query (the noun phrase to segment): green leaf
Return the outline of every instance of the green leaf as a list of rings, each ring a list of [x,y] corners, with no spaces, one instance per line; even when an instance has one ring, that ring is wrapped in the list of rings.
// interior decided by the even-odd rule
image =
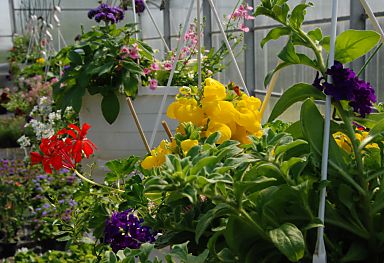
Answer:
[[[289,35],[291,32],[290,28],[286,27],[277,27],[275,28],[274,28],[270,31],[268,33],[264,39],[262,40],[260,44],[262,48],[263,48],[266,43],[271,40],[276,40],[280,38],[280,37],[285,35]]]
[[[323,145],[323,140],[324,121],[323,117],[315,104],[311,99],[307,99],[303,104],[301,108],[301,122],[303,133],[311,147],[312,151],[315,155],[314,155],[320,162],[321,158]],[[329,156],[328,160],[331,166],[340,170],[346,170],[346,165],[343,153],[336,143],[333,137],[330,135]]]
[[[320,42],[323,38],[322,32],[320,28],[316,28],[316,29],[309,31],[307,34],[312,40],[316,42],[316,41]]]
[[[269,117],[268,122],[272,122],[274,120],[287,110],[291,106],[295,103],[304,100],[308,98],[313,98],[317,100],[325,100],[325,95],[321,91],[317,89],[313,86],[309,84],[303,83],[298,83],[293,86],[283,93],[275,105]]]
[[[306,14],[306,10],[305,9],[310,5],[306,4],[299,4],[293,9],[290,18],[290,24],[293,28],[298,29],[300,28],[304,20],[305,14]]]
[[[123,83],[125,95],[130,97],[134,97],[137,95],[138,91],[138,80],[135,76],[131,76],[131,77],[128,76],[123,78]]]
[[[74,50],[71,50],[68,55],[69,58],[71,62],[72,63],[76,65],[81,65],[82,63],[82,59],[80,54]]]
[[[368,30],[351,30],[353,29],[345,31],[338,36],[336,40],[335,51],[335,60],[336,60],[344,64],[351,62],[360,57],[366,54],[377,45],[380,40],[380,35],[374,31]],[[329,52],[330,47],[328,38],[323,40],[323,47]]]
[[[282,145],[275,148],[275,156],[279,156],[279,155],[284,153],[297,147],[297,146],[309,144],[306,141],[302,140],[296,140],[287,144]]]
[[[269,236],[274,244],[279,250],[282,253],[291,261],[296,262],[303,258],[305,249],[305,244],[303,236],[301,231],[294,225],[290,223],[285,223],[279,227],[270,231],[269,232]]]
[[[366,262],[366,261],[368,257],[368,251],[366,247],[364,245],[354,242],[349,249],[346,254],[342,257],[340,261],[341,263],[348,262]]]
[[[196,226],[195,235],[195,240],[197,244],[200,238],[204,233],[210,225],[213,220],[218,217],[219,217],[227,211],[228,211],[228,206],[225,204],[219,204],[218,206],[213,209],[209,210],[208,212],[204,214],[200,217]]]
[[[117,262],[117,258],[114,252],[111,251],[107,251],[105,254],[105,256],[101,262],[104,263],[115,263]]]
[[[298,64],[300,63],[300,59],[295,50],[295,48],[291,41],[288,41],[287,44],[278,55],[278,56],[281,60],[290,64]]]
[[[359,147],[360,151],[361,150],[368,144],[378,136],[382,135],[384,132],[384,119],[382,119],[382,120],[376,123],[377,124],[373,126],[368,135],[361,143]]]
[[[316,63],[307,56],[303,54],[299,53],[295,53],[298,58],[298,63],[284,62],[280,62],[277,66],[273,71],[269,72],[265,78],[264,83],[265,87],[267,87],[272,78],[273,75],[279,70],[280,70],[285,67],[296,64],[300,64],[314,68],[315,70],[319,70]]]
[[[116,95],[116,94],[111,92],[106,95],[104,95],[101,103],[101,107],[103,115],[106,121],[110,124],[112,124],[116,119],[119,113],[120,109],[119,101]]]
[[[289,7],[286,3],[282,3],[280,4],[275,4],[272,9],[273,14],[273,18],[278,21],[285,24],[287,20],[288,17]]]

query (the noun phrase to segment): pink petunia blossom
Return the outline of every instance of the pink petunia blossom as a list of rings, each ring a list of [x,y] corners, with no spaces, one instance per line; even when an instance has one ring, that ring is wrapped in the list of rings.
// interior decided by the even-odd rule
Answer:
[[[147,75],[151,73],[151,69],[147,68],[143,68],[145,69],[143,71],[145,75]]]
[[[156,89],[158,85],[158,81],[156,79],[152,79],[149,81],[150,87],[150,89],[155,90]]]
[[[172,70],[172,64],[169,62],[165,62],[164,65],[164,69],[168,71]]]
[[[248,31],[249,33],[249,28],[247,26],[246,27],[244,23],[241,24],[239,29],[242,31],[247,33]]]
[[[129,49],[129,54],[130,58],[135,59],[133,60],[139,59],[140,55],[139,57],[139,51],[138,44],[135,43],[131,49]]]
[[[158,64],[154,63],[151,65],[151,70],[156,71],[160,70],[160,66]]]

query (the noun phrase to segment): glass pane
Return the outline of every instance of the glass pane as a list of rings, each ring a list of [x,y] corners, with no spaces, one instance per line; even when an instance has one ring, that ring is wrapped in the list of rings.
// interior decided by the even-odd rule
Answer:
[[[377,53],[368,66],[365,71],[366,79],[367,81],[371,83],[374,88],[375,88],[378,101],[383,102],[384,100],[384,73],[383,75],[384,69],[384,48],[382,47],[378,53]],[[382,17],[378,19],[382,28],[384,28],[384,18]],[[367,23],[367,29],[373,30],[371,23]]]
[[[1,1],[0,2],[0,13],[1,17],[0,30],[0,36],[10,36],[12,33],[10,19],[10,14],[9,10],[8,1],[3,1],[5,0]]]
[[[221,82],[226,84],[227,83],[231,81],[233,81],[240,86],[241,82],[240,77],[230,56],[228,55],[224,62],[225,64],[229,64],[223,71],[215,76],[214,77],[218,78]],[[241,50],[243,46],[243,42],[234,50],[234,54],[237,54],[236,59],[240,69],[242,73],[242,77],[245,78],[244,72],[245,72],[244,52],[242,51]],[[221,46],[223,39],[221,34],[213,34],[212,37],[212,41],[213,47],[217,48]]]
[[[191,0],[185,0],[181,1],[175,0],[170,0],[170,4],[171,28],[171,35],[179,35],[180,29],[184,24],[187,16],[188,10],[191,4]],[[189,22],[192,23],[194,17],[196,17],[196,7],[192,12],[191,18]]]
[[[215,0],[214,3],[222,23],[225,21],[227,21],[227,16],[231,14],[234,10],[238,1],[239,0],[228,0],[224,1],[220,0]],[[219,29],[216,18],[215,19],[214,15],[212,11],[212,30],[214,31],[218,31]]]
[[[148,11],[146,11],[141,14],[139,19],[143,38],[154,37],[159,37],[159,34],[156,29],[148,13]],[[163,21],[163,12],[158,8],[156,6],[150,5],[150,11],[155,21],[154,21],[162,34],[163,36],[164,34],[164,29],[163,31],[164,26]]]

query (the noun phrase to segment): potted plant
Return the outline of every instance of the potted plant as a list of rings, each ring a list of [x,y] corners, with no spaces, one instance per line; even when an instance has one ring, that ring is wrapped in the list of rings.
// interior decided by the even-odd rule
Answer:
[[[172,66],[176,61],[175,57],[177,50],[172,50],[164,61],[154,60],[153,51],[149,46],[133,37],[136,32],[135,25],[130,24],[117,28],[115,24],[123,19],[123,10],[117,7],[110,7],[104,3],[89,12],[89,17],[105,24],[94,28],[90,32],[84,33],[78,38],[78,42],[61,50],[55,59],[57,63],[64,65],[63,76],[54,89],[54,100],[61,107],[72,106],[76,112],[80,112],[80,119],[82,123],[87,122],[94,128],[90,135],[100,150],[96,157],[102,160],[120,157],[129,154],[145,154],[145,148],[142,144],[131,113],[126,102],[126,96],[134,98],[133,103],[146,135],[150,136],[164,94],[170,95],[165,105],[172,103],[173,96],[177,94],[178,89],[171,87],[167,89],[163,86],[168,80]],[[196,56],[198,52],[196,44],[197,39],[196,25],[192,24],[185,37],[186,44],[176,65],[176,74],[172,85],[182,85],[197,84],[197,69]],[[203,76],[209,76],[222,70],[224,66],[221,61],[228,53],[224,44],[216,51],[203,52]],[[165,132],[159,131],[156,137],[157,144],[166,136]],[[164,114],[163,118],[167,120],[173,129],[176,124]],[[235,46],[242,42],[240,38],[235,40]],[[237,26],[233,18],[230,28]],[[234,40],[236,36],[232,34],[230,39]],[[103,121],[102,115],[109,124]]]

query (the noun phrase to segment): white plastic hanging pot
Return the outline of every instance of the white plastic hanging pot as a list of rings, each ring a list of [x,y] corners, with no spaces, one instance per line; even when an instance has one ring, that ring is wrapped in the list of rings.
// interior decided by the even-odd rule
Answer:
[[[100,94],[92,95],[86,94],[83,98],[82,107],[80,113],[80,120],[81,124],[86,123],[90,124],[91,128],[88,133],[88,138],[94,142],[97,148],[95,152],[95,157],[99,163],[132,155],[144,156],[147,153],[131,113],[124,95],[119,95],[120,108],[120,112],[117,118],[113,124],[109,124],[104,118],[101,111],[101,103],[102,97]],[[148,87],[139,87],[138,96],[132,101],[146,137],[150,137],[155,123],[164,94],[168,94],[165,110],[164,109],[162,119],[166,120],[172,130],[176,130],[177,122],[168,118],[165,113],[168,105],[174,101],[174,97],[178,92],[178,87],[159,87],[153,90]],[[155,146],[159,144],[161,140],[168,138],[164,130],[159,130],[156,135],[156,142]]]

